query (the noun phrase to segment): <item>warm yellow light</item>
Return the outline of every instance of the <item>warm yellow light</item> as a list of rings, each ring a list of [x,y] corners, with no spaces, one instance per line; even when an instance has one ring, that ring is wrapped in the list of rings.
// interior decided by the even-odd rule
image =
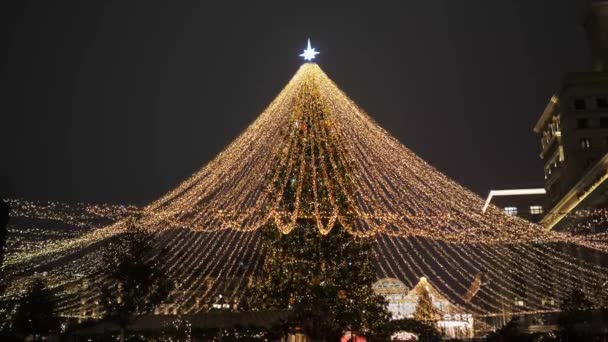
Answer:
[[[566,243],[606,251],[606,241],[551,232],[517,217],[509,216],[442,174],[392,137],[339,89],[315,63],[305,63],[273,102],[249,127],[212,161],[166,195],[142,209],[124,213],[94,209],[95,214],[112,216],[116,223],[76,236],[50,242],[34,250],[11,253],[7,260],[10,267],[23,271],[39,265],[59,265],[48,276],[53,286],[67,288],[94,272],[100,262],[95,244],[124,231],[126,225],[123,219],[136,211],[139,224],[158,236],[158,246],[168,249],[168,275],[183,285],[172,297],[172,309],[181,313],[197,312],[201,307],[194,298],[210,298],[222,292],[229,301],[240,299],[247,284],[256,280],[253,271],[262,266],[265,252],[258,229],[271,222],[287,235],[300,219],[313,219],[320,234],[327,234],[337,221],[355,237],[368,236],[375,238],[378,274],[383,278],[394,277],[413,287],[412,279],[424,276],[449,298],[461,298],[471,312],[485,314],[504,310],[502,303],[510,303],[521,294],[513,279],[530,279],[528,293],[541,298],[549,292],[563,298],[574,281],[568,277],[555,289],[552,279],[539,271],[555,274],[577,274],[576,283],[587,289],[597,288],[608,275],[606,268],[585,260],[577,260],[551,243]],[[481,288],[473,299],[466,297],[472,282],[481,271],[493,286]],[[63,312],[81,312],[80,301],[66,300],[60,305]],[[58,214],[51,208],[45,211],[51,217],[68,222],[81,222],[71,214]],[[82,294],[87,305],[94,307],[95,293]],[[21,210],[26,215],[35,216],[39,208],[33,205]],[[525,300],[526,311],[542,310],[538,305]],[[21,290],[28,279],[18,279],[16,283]],[[337,203],[347,203],[347,212],[340,210]],[[290,189],[291,200],[285,200],[286,188]]]

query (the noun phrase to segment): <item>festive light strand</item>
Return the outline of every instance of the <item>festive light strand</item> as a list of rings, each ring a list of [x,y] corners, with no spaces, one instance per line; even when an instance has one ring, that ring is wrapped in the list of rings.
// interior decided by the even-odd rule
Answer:
[[[65,314],[80,317],[94,316],[99,312],[97,287],[106,280],[96,273],[102,261],[98,251],[108,239],[123,232],[133,221],[155,235],[155,247],[166,249],[167,275],[179,285],[159,313],[194,313],[206,310],[220,294],[228,303],[238,303],[248,283],[254,281],[267,252],[261,241],[259,229],[273,223],[283,234],[289,234],[300,220],[313,220],[320,234],[327,234],[337,222],[356,238],[371,237],[375,240],[376,267],[379,276],[397,278],[412,288],[425,275],[442,295],[475,315],[495,315],[498,311],[525,312],[543,312],[556,309],[557,300],[566,296],[570,288],[579,287],[599,302],[607,299],[602,286],[608,278],[606,254],[608,233],[588,234],[608,221],[608,213],[596,212],[592,223],[579,221],[573,228],[575,234],[553,232],[519,218],[506,215],[498,208],[490,206],[482,213],[484,200],[439,172],[392,137],[341,91],[316,64],[305,63],[265,111],[217,157],[177,187],[144,208],[123,206],[47,203],[12,200],[12,216],[18,219],[10,228],[8,268],[16,276],[8,295],[15,295],[24,290],[33,272],[45,272],[49,286],[64,293],[59,309]],[[72,228],[50,232],[41,225],[31,225],[27,219],[44,220]],[[572,276],[560,280],[560,287],[555,282],[564,273]],[[469,291],[477,278],[475,292]],[[345,211],[338,203],[347,203]]]

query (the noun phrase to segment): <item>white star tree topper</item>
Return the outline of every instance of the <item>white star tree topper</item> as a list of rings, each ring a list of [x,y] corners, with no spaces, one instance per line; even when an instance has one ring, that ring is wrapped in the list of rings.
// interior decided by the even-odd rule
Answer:
[[[310,61],[315,58],[316,55],[320,53],[315,50],[315,48],[311,48],[311,43],[309,38],[308,41],[307,49],[304,50],[302,54],[298,55],[302,57],[307,61]]]

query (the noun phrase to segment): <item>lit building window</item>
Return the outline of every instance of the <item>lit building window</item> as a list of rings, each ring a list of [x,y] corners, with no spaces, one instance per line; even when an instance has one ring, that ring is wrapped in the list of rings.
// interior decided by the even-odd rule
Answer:
[[[530,213],[533,215],[538,215],[543,214],[543,207],[538,205],[532,205],[534,206],[530,206]]]
[[[552,298],[543,298],[541,301],[541,305],[545,306],[546,305],[551,305],[551,306],[555,305],[555,300]]]
[[[580,141],[580,145],[582,149],[589,149],[591,147],[590,140],[589,138],[581,138]]]
[[[504,212],[508,215],[517,215],[517,207],[505,207],[504,210]]]

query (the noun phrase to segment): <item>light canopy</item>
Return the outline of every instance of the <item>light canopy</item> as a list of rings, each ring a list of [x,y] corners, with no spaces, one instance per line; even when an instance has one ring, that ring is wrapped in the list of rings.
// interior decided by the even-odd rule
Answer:
[[[473,313],[488,314],[510,310],[516,298],[523,298],[524,305],[513,309],[526,312],[551,309],[563,298],[575,287],[583,288],[591,296],[607,296],[597,291],[608,278],[608,270],[601,264],[559,246],[576,246],[576,250],[606,250],[606,242],[542,230],[541,226],[510,216],[491,204],[482,214],[484,200],[438,171],[396,140],[343,93],[315,63],[304,63],[276,98],[250,126],[213,160],[177,187],[138,212],[136,223],[156,235],[159,249],[167,250],[166,262],[170,267],[167,275],[183,286],[171,297],[168,312],[193,313],[209,309],[221,293],[224,302],[238,303],[264,263],[266,252],[259,229],[271,224],[288,235],[300,219],[312,222],[320,234],[327,234],[337,222],[353,236],[374,238],[377,276],[397,278],[411,288],[423,275],[444,296]],[[75,297],[66,296],[60,310],[67,313],[95,312],[96,295],[89,286],[83,290],[74,289],[86,279],[89,283],[100,263],[98,248],[129,225],[125,219],[111,225],[43,244],[38,248],[10,254],[7,260],[10,267],[24,274],[31,270],[50,269],[51,284],[79,294]],[[17,280],[20,289],[26,288],[27,278]],[[28,205],[23,211],[42,212]],[[75,220],[76,216],[68,215],[65,220]]]

